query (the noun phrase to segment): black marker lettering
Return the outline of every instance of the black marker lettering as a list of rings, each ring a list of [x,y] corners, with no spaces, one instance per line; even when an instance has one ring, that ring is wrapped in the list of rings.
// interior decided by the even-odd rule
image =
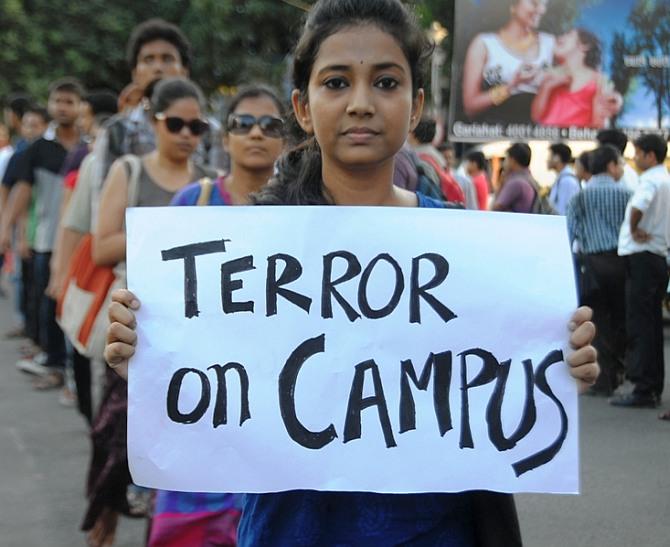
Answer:
[[[353,308],[335,288],[335,286],[350,280],[359,275],[362,269],[360,263],[354,254],[346,251],[337,251],[324,256],[323,261],[322,296],[321,308],[322,318],[332,318],[333,316],[331,296],[335,298],[345,312],[351,323],[360,318],[360,314]],[[344,258],[347,262],[347,271],[338,279],[333,281],[332,277],[333,261],[337,258]]]
[[[284,254],[276,254],[268,258],[268,269],[266,281],[266,316],[272,316],[277,314],[277,301],[279,295],[309,313],[313,299],[286,288],[279,288],[285,285],[294,282],[302,275],[303,270],[299,261],[294,257]],[[277,262],[280,260],[284,262],[284,268],[280,277],[277,280]]]
[[[205,373],[196,369],[182,368],[175,372],[171,380],[168,388],[167,403],[167,413],[169,418],[176,423],[187,424],[195,423],[201,419],[209,407],[211,396],[211,390],[209,381]],[[191,413],[182,413],[179,409],[179,397],[183,381],[185,376],[190,373],[197,374],[201,382],[201,399]]]
[[[361,412],[368,407],[377,406],[378,413],[387,448],[397,446],[393,436],[388,410],[378,367],[374,360],[368,360],[357,365],[348,403],[344,434],[344,443],[361,438]],[[362,397],[366,370],[371,370],[375,395],[368,397]]]
[[[423,391],[427,391],[432,370],[434,380],[433,393],[434,407],[441,437],[445,435],[452,427],[449,393],[452,367],[452,353],[449,351],[436,354],[430,354],[418,379],[412,360],[401,361],[401,390],[399,410],[400,418],[400,433],[416,429],[416,413],[414,400],[409,381],[411,380],[416,388]]]
[[[197,275],[196,270],[195,257],[208,254],[221,253],[226,252],[226,243],[231,241],[227,239],[187,245],[173,248],[168,250],[162,251],[161,255],[163,261],[167,261],[179,259],[184,259],[184,268],[185,272],[184,281],[185,315],[188,318],[197,317],[199,314],[197,298]]]
[[[361,312],[367,319],[378,319],[383,318],[391,314],[395,309],[399,303],[405,286],[402,269],[396,260],[392,258],[389,254],[384,253],[375,257],[364,270],[358,288],[358,301]],[[391,265],[395,273],[395,278],[394,291],[388,303],[382,308],[378,310],[374,310],[370,307],[367,296],[367,288],[370,277],[376,265],[383,260]]]
[[[501,415],[504,396],[512,361],[508,360],[499,364],[497,380],[495,387],[487,408],[486,417],[490,440],[499,451],[504,451],[512,448],[531,431],[536,421],[536,410],[533,392],[534,392],[533,366],[531,360],[524,360],[523,364],[526,382],[525,397],[524,405],[520,422],[515,432],[508,439],[504,434]]]
[[[560,414],[561,420],[561,428],[558,436],[554,442],[546,448],[535,454],[516,463],[512,466],[517,477],[528,471],[532,470],[551,461],[560,450],[567,436],[568,428],[568,418],[564,407],[562,403],[553,392],[546,379],[546,372],[549,367],[553,365],[564,361],[563,353],[559,350],[554,350],[548,354],[538,367],[535,373],[535,383],[541,392],[548,396],[556,405]]]
[[[427,253],[413,259],[412,263],[411,280],[410,305],[410,323],[421,323],[421,318],[420,299],[424,299],[430,306],[442,319],[445,323],[457,317],[452,311],[435,297],[427,292],[437,287],[444,282],[448,275],[449,271],[449,262],[442,256],[435,253]],[[433,264],[435,271],[434,277],[427,283],[421,286],[419,279],[422,259],[429,261]]]
[[[472,349],[459,354],[461,358],[461,385],[462,395],[460,448],[474,448],[470,425],[469,404],[469,399],[468,390],[475,387],[479,387],[491,382],[496,378],[499,364],[497,360],[490,352],[480,349]],[[467,378],[467,357],[476,355],[482,362],[483,366],[479,373],[472,381],[468,383]]]
[[[249,406],[249,380],[248,375],[244,367],[238,363],[232,362],[222,366],[218,363],[207,368],[216,372],[218,385],[216,403],[214,413],[213,422],[214,428],[227,424],[227,392],[226,373],[230,370],[234,370],[238,373],[239,377],[241,393],[240,426],[247,420],[251,418]]]
[[[233,274],[252,270],[256,269],[253,263],[253,256],[248,256],[227,262],[221,265],[221,288],[222,306],[224,313],[228,314],[242,312],[254,312],[254,301],[238,302],[233,302],[232,297],[233,292],[243,287],[243,281],[239,279],[232,279]]]
[[[318,432],[313,432],[304,427],[297,417],[295,405],[295,389],[298,376],[301,369],[307,359],[314,355],[325,351],[325,333],[315,338],[310,339],[302,343],[289,357],[280,374],[278,383],[279,391],[279,400],[281,415],[288,434],[297,443],[309,449],[321,449],[332,441],[337,435],[334,425],[330,424],[325,430]]]

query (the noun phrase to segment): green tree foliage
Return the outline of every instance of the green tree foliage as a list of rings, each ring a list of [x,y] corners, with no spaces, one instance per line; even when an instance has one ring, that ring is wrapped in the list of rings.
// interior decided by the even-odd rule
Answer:
[[[670,111],[670,69],[667,65],[667,60],[670,55],[670,3],[666,0],[639,0],[628,18],[634,33],[632,40],[632,50],[638,55],[644,55],[647,60],[646,66],[641,69],[639,73],[645,86],[653,97],[656,107],[658,128],[662,129],[662,122],[664,114]],[[664,58],[666,63],[662,62]]]
[[[627,66],[623,61],[625,55],[630,55],[629,47],[624,32],[615,32],[611,47],[611,56],[609,76],[614,88],[618,91],[625,97],[631,87],[633,80],[635,70]],[[611,121],[615,124],[618,117],[622,116],[626,108],[627,103],[624,101],[623,110]]]
[[[82,2],[67,0],[0,0],[0,98],[12,91],[27,91],[39,98],[45,98],[49,82],[66,75],[78,77],[88,88],[106,87],[118,91],[129,81],[130,77],[126,61],[126,42],[133,27],[145,19],[158,16],[178,24],[193,43],[195,53],[192,77],[209,94],[223,87],[233,87],[242,83],[261,80],[281,85],[287,73],[287,57],[300,32],[305,10],[314,4],[315,0],[145,0],[138,2],[131,0],[89,0]],[[408,0],[418,11],[422,23],[428,27],[433,20],[439,20],[446,28],[453,28],[453,0]],[[451,45],[448,38],[443,45]]]

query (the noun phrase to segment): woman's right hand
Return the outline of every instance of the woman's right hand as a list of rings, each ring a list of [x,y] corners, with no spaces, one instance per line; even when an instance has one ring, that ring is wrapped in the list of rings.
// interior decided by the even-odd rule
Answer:
[[[118,289],[112,292],[112,302],[108,309],[110,324],[107,333],[107,341],[104,352],[105,361],[120,376],[127,380],[128,376],[128,361],[134,354],[137,341],[137,335],[135,331],[137,325],[135,316],[133,312],[139,309],[140,303],[136,296],[131,292],[125,289]]]

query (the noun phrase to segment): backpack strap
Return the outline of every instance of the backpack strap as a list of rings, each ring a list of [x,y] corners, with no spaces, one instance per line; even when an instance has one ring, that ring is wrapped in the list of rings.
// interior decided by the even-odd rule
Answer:
[[[204,206],[209,205],[209,201],[212,193],[213,187],[213,181],[208,177],[204,177],[198,180],[200,187],[200,193],[198,199],[196,203],[197,206]]]

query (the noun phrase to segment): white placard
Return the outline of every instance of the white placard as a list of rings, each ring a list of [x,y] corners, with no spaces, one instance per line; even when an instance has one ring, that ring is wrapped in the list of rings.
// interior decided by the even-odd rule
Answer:
[[[501,492],[578,492],[578,420],[576,387],[562,358],[568,351],[568,322],[577,305],[572,264],[563,217],[432,209],[343,207],[172,207],[128,210],[128,286],[143,302],[138,315],[138,347],[129,369],[128,451],[133,480],[140,485],[173,490],[225,492],[268,492],[301,489],[403,493],[487,489]]]

